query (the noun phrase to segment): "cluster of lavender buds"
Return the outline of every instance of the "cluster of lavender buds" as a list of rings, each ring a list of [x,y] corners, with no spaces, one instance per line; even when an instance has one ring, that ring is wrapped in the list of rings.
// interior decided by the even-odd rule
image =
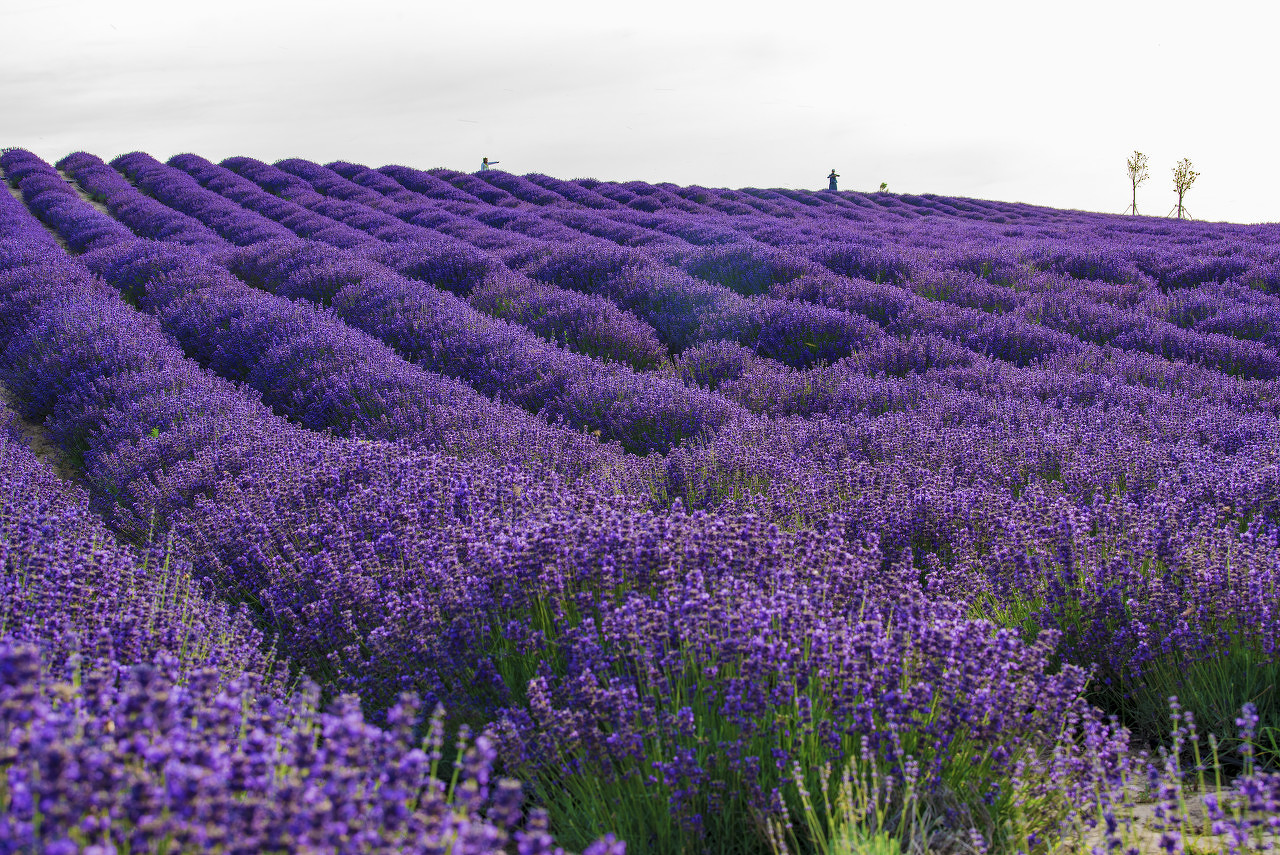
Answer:
[[[322,714],[314,686],[302,686],[285,698],[266,691],[259,677],[248,672],[232,678],[212,667],[189,669],[181,678],[177,660],[169,654],[128,666],[109,656],[77,656],[64,671],[45,671],[39,647],[0,640],[0,759],[0,849],[7,852],[86,853],[127,851],[290,852],[445,852],[487,855],[511,852],[563,855],[547,830],[545,813],[527,810],[520,782],[495,775],[491,738],[460,736],[452,781],[443,780],[443,717],[432,717],[426,738],[415,739],[418,704],[409,696],[391,710],[386,728],[365,723],[357,700],[346,696]],[[610,836],[586,848],[588,855],[622,855],[625,846]]]

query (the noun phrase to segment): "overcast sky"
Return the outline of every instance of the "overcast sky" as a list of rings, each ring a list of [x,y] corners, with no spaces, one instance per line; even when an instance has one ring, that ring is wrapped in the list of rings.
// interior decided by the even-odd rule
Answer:
[[[1137,148],[1150,156],[1150,178],[1137,192],[1140,213],[1163,216],[1176,204],[1170,171],[1185,156],[1201,174],[1185,201],[1195,219],[1280,222],[1280,118],[1274,41],[1280,18],[1272,3],[1091,0],[1049,4],[1017,0],[916,0],[865,2],[651,0],[633,4],[572,0],[449,2],[223,0],[218,4],[151,0],[0,0],[5,39],[0,54],[0,145],[25,147],[51,161],[78,149],[109,158],[138,149],[162,159],[190,150],[216,161],[231,155],[475,170],[486,155],[511,172],[729,187],[821,187],[834,166],[843,189],[942,194],[1120,213],[1131,201],[1125,159]]]

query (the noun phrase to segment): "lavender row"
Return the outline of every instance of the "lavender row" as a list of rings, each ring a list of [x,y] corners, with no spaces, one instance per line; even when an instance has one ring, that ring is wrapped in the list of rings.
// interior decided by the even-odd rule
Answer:
[[[1064,314],[1056,300],[1052,305],[1060,311],[1048,316],[1037,314],[1035,321],[1098,344],[1114,344],[1124,349],[1139,349],[1174,358],[1205,362],[1228,371],[1250,377],[1274,378],[1280,362],[1275,354],[1266,349],[1201,332],[1184,333],[1166,325],[1162,327],[1133,314],[1108,309],[1093,302],[1074,305],[1073,314]],[[792,246],[837,273],[903,284],[911,281],[911,267],[905,257],[872,247],[827,244],[819,247]],[[1058,272],[1071,277],[1123,282],[1143,275],[1133,263],[1123,264],[1081,255],[1046,254],[1031,252],[1023,265]],[[1051,342],[1035,330],[1020,330],[1010,329],[996,330],[989,346],[1003,351],[1023,361],[1074,347],[1070,341]],[[1025,302],[1010,294],[1007,287],[973,282],[964,286],[966,300],[978,300],[981,307],[1008,309]],[[720,281],[741,277],[743,250],[727,258],[701,253],[695,267],[700,274],[717,282],[716,273],[721,272]],[[738,291],[761,294],[769,284],[782,285],[816,271],[804,269],[800,258],[798,264],[774,263],[768,273],[771,282],[736,282]],[[780,297],[807,296],[811,301],[829,304],[831,297],[822,292],[833,290],[842,297],[848,287],[837,284],[816,285],[810,284],[798,288],[798,284],[778,291]],[[690,227],[701,230],[700,236],[681,231],[670,224],[658,225],[701,244],[732,240],[733,231],[716,238],[704,233],[709,224],[694,218]],[[875,315],[884,311],[883,292],[838,307]],[[973,318],[962,318],[964,326],[973,326]],[[1262,310],[1253,314],[1263,324]]]
[[[302,296],[331,305],[343,320],[389,343],[407,358],[427,368],[457,376],[486,394],[499,394],[531,410],[542,410],[573,425],[600,431],[603,439],[618,440],[630,451],[664,450],[687,438],[716,428],[734,414],[728,402],[656,378],[644,377],[551,347],[513,326],[484,318],[456,297],[394,275],[381,266],[316,246],[298,246],[283,251],[279,246],[244,251],[231,260],[232,269],[247,280],[290,297]],[[421,264],[421,260],[410,252],[401,264]],[[201,199],[198,187],[187,192]]]
[[[1077,301],[1066,315],[1059,301],[1052,304],[1059,311],[1048,316],[1040,314],[1034,319],[1074,336],[1100,344],[1114,344],[1124,349],[1142,349],[1169,357],[1208,362],[1233,373],[1263,377],[1275,377],[1280,360],[1271,352],[1246,343],[1232,342],[1220,336],[1201,332],[1184,333],[1167,326],[1153,326],[1139,316],[1105,308],[1092,301],[1082,304]],[[909,281],[910,271],[904,258],[886,254],[881,250],[855,246],[840,246],[807,250],[807,254],[839,273],[901,283]],[[1123,282],[1144,275],[1134,263],[1109,260],[1103,257],[1040,251],[1027,254],[1032,267],[1061,273],[1071,277]],[[967,286],[967,292],[984,292],[983,307],[1006,295],[989,295],[996,288],[975,283]],[[1265,310],[1254,311],[1255,324],[1265,324]],[[877,311],[876,303],[861,302],[858,307],[873,313]],[[1021,335],[1034,341],[1036,334],[1031,331]],[[722,260],[721,267],[740,268],[740,264],[725,265]],[[1033,352],[1043,352],[1043,346],[1033,346]],[[693,242],[712,242],[704,237]],[[693,225],[705,228],[698,220]],[[1071,346],[1064,342],[1058,348]]]
[[[506,229],[516,228],[535,237],[549,237],[558,243],[576,241],[585,235],[627,245],[647,245],[652,251],[661,247],[688,248],[688,244],[679,238],[649,229],[632,227],[590,211],[600,205],[588,203],[585,210],[575,205],[539,208],[519,216],[510,212],[491,214],[480,198],[471,194],[463,194],[473,203],[457,210],[472,220],[490,220]],[[329,166],[338,175],[410,208],[391,207],[387,210],[410,213],[423,204],[440,204],[446,194],[438,189],[442,183],[454,193],[462,192],[438,176],[439,171],[426,172],[402,166],[388,166],[376,171],[346,163],[334,163]],[[473,226],[457,234],[482,246],[495,241],[504,248],[504,255],[520,255],[519,247],[512,247],[510,235],[505,240],[476,233]],[[328,180],[324,193],[339,192],[356,201],[375,206],[382,204],[373,196],[354,193],[350,188]],[[454,175],[452,181],[479,181],[471,176]],[[489,187],[488,192],[501,192]]]
[[[469,455],[494,454],[580,475],[606,457],[596,443],[576,432],[558,430],[518,410],[498,405],[461,383],[408,365],[387,347],[306,304],[294,303],[249,287],[192,250],[140,241],[124,241],[92,252],[83,260],[93,271],[121,289],[134,303],[159,317],[163,329],[178,340],[187,354],[224,377],[258,389],[277,412],[308,428],[373,438],[404,439]],[[98,177],[95,185],[112,199],[128,198],[131,190],[119,175]]]
[[[624,363],[639,371],[655,368],[668,361],[668,351],[652,327],[630,312],[621,310],[612,301],[529,280],[516,274],[494,276],[470,293],[468,303],[488,315],[517,324],[544,338],[594,359]]]
[[[660,332],[668,346],[677,351],[697,341],[723,338],[736,340],[767,356],[798,366],[841,358],[874,333],[873,327],[841,313],[792,305],[766,299],[742,299],[726,289],[702,284],[679,273],[633,253],[619,255],[608,262],[617,274],[627,264],[646,267],[633,281],[602,288],[602,292],[627,309],[635,312]],[[608,248],[579,241],[561,248],[553,245],[542,251],[526,254],[532,259],[523,266],[536,278],[581,290],[594,291],[572,281],[557,282],[558,274],[547,274],[548,269],[572,268],[586,256],[610,255]],[[359,194],[315,167],[288,160],[280,166],[309,179],[313,185],[327,193],[340,192],[347,198],[356,196],[367,204],[379,204],[376,193]],[[235,167],[267,188],[288,182],[288,174],[240,159]]]
[[[534,278],[577,290],[604,294],[653,325],[676,352],[701,341],[721,339],[735,341],[762,355],[801,368],[819,361],[833,361],[882,337],[879,328],[864,318],[838,310],[765,298],[743,298],[726,288],[697,280],[672,267],[656,262],[635,251],[584,242],[554,249],[525,265],[523,272]]]
[[[1027,319],[1086,342],[1154,353],[1167,358],[1204,363],[1230,373],[1266,379],[1280,377],[1280,355],[1262,345],[1232,339],[1208,329],[1188,331],[1154,321],[1137,312],[1109,306],[1070,277],[1021,277],[1017,282],[1019,289],[1036,291],[1034,298],[1004,296],[1000,289],[978,279],[919,267],[912,273],[905,263],[873,247],[841,247],[838,264],[831,248],[809,253],[810,258],[851,279],[823,276],[794,252],[769,252],[748,246],[708,250],[685,262],[693,273],[713,280],[733,282],[738,289],[812,301],[866,314],[897,334],[919,332],[954,335],[960,329],[978,337],[974,343],[1001,357],[1020,362],[1079,347],[1068,339],[1049,336],[1026,325]],[[951,303],[961,288],[962,302],[1013,313],[1012,324],[925,301],[894,283],[920,289],[919,280],[929,282],[929,296],[944,296]],[[1261,329],[1244,338],[1266,336],[1265,309],[1237,314],[1241,319],[1253,317]],[[1233,329],[1229,320],[1218,329]]]
[[[566,184],[544,175],[517,176],[500,170],[492,169],[475,176],[480,180],[520,201],[539,206],[551,206],[566,207],[575,206],[616,208],[617,204],[583,188],[579,188],[570,199],[560,190]]]
[[[564,420],[568,425],[599,431],[602,439],[617,440],[630,452],[666,451],[687,439],[711,432],[745,413],[721,397],[655,376],[638,374],[615,364],[599,362],[549,345],[519,327],[485,317],[457,298],[337,250],[316,245],[267,245],[241,250],[230,259],[231,270],[249,282],[261,283],[280,294],[329,303],[335,313],[347,323],[386,342],[411,361],[429,369],[458,376],[477,389]]]
[[[273,166],[247,158],[230,158],[222,163],[227,168],[257,183],[276,186],[285,185],[304,194],[311,192],[329,198],[327,203],[322,199],[313,197],[303,204],[315,204],[317,211],[333,210],[336,215],[370,216],[360,208],[371,207],[392,223],[396,219],[411,221],[429,211],[439,216],[439,208],[421,199],[405,200],[412,194],[398,194],[389,197],[350,181],[335,171],[311,162],[296,158],[283,160]],[[509,243],[503,248],[508,251],[533,248],[544,242],[562,242],[571,241],[581,236],[572,230],[545,220],[533,214],[508,210],[478,209],[463,221],[454,221],[471,232],[484,225],[489,232],[504,232]],[[350,206],[334,205],[334,198],[349,202]],[[521,243],[516,240],[522,235],[530,239]]]
[[[15,188],[25,184],[26,191],[24,195],[36,215],[51,228],[74,235],[74,240],[67,244],[72,251],[83,252],[98,244],[107,244],[134,237],[129,229],[109,216],[83,203],[75,189],[44,161],[21,149],[8,149],[0,157],[6,180]],[[38,197],[38,203],[31,203]]]
[[[637,368],[651,367],[663,359],[662,347],[651,329],[633,315],[620,311],[609,301],[536,284],[514,276],[487,253],[468,244],[422,228],[376,220],[377,213],[366,209],[352,215],[356,224],[378,238],[403,241],[390,246],[357,237],[338,222],[267,193],[236,174],[189,154],[173,160],[204,184],[269,217],[279,218],[300,235],[317,237],[340,246],[358,244],[369,259],[390,265],[405,275],[466,295],[485,281],[491,285],[471,301],[480,310],[525,325],[544,338],[563,343],[589,356],[626,362]],[[134,174],[144,170],[152,181],[169,170],[136,154],[118,162]],[[305,191],[331,213],[343,218],[345,212],[331,210],[334,203],[309,190]],[[193,189],[189,196],[202,195]],[[170,174],[169,180],[183,180]]]
[[[62,159],[57,165],[93,200],[106,207],[112,217],[128,227],[139,237],[183,244],[211,251],[227,246],[227,242],[197,219],[184,215],[137,191],[97,157],[84,152],[76,152]]]
[[[285,296],[304,296],[328,302],[342,285],[380,282],[404,292],[401,298],[421,306],[417,320],[396,314],[394,322],[419,336],[426,330],[421,321],[452,331],[438,340],[450,347],[444,352],[419,348],[407,354],[426,367],[461,376],[482,391],[497,394],[533,410],[543,410],[577,427],[584,425],[639,452],[662,449],[716,426],[732,415],[732,405],[657,378],[644,378],[618,368],[601,372],[599,363],[546,345],[511,326],[484,319],[455,297],[395,276],[379,265],[299,245],[285,251],[282,257],[299,256],[295,264],[307,269],[287,271],[269,285]],[[286,402],[293,417],[303,418],[306,401],[315,401],[313,422],[356,417],[373,424],[381,422],[380,405],[365,413],[351,391],[316,396],[316,385],[286,375],[300,364],[282,349],[277,373],[257,364],[270,340],[260,337],[254,351],[237,354],[201,340],[205,323],[187,324],[187,346],[218,352],[232,376],[247,378],[249,369],[259,370],[258,385],[284,396],[292,388],[302,395],[302,402]],[[271,245],[265,249],[242,253],[230,259],[232,266],[258,284],[267,284],[262,271],[253,272],[252,263],[263,253],[273,265],[281,262],[281,246]],[[332,334],[353,340],[346,349],[364,344],[360,335],[334,327],[321,316],[292,306],[290,313],[333,328]],[[390,423],[371,431],[378,435],[403,434],[415,425]],[[368,398],[386,397],[389,383],[375,371],[365,383],[383,387]],[[313,362],[311,371],[331,372],[340,367]],[[412,423],[413,404],[408,403],[397,411]],[[270,328],[272,311],[259,308],[256,312]],[[211,308],[194,299],[192,311],[207,312]],[[496,346],[477,345],[476,336],[487,336]],[[495,364],[494,355],[506,349],[511,357]],[[299,280],[290,286],[281,281],[293,272]],[[365,311],[379,311],[378,303],[364,304]],[[554,443],[582,445],[571,437]],[[243,329],[226,329],[226,335],[245,334]],[[299,332],[296,341],[309,342],[308,336]],[[343,302],[334,307],[345,318]],[[457,418],[441,407],[443,418]],[[386,359],[367,355],[363,361]]]
[[[126,175],[139,188],[160,202],[207,225],[223,238],[240,246],[268,240],[292,239],[296,237],[293,231],[264,217],[246,217],[242,207],[215,194],[191,194],[189,180],[171,170],[153,168],[158,165],[150,156],[138,152],[117,157],[111,165]]]
[[[354,185],[356,191],[369,198],[378,197],[383,208],[389,207],[399,216],[380,210],[357,206],[343,199],[327,199],[298,177],[247,158],[229,158],[227,165],[250,171],[268,169],[261,186],[225,166],[217,166],[192,154],[172,158],[171,165],[190,174],[210,189],[272,219],[289,218],[288,226],[296,231],[301,228],[320,234],[341,234],[341,240],[325,241],[340,246],[353,246],[376,239],[394,242],[441,241],[440,234],[485,235],[478,243],[484,248],[529,247],[532,241],[513,232],[494,229],[467,218],[455,217],[431,204],[420,204],[406,208],[397,202],[385,200],[378,194]],[[317,206],[314,211],[300,201]],[[455,225],[452,229],[444,228],[450,221]],[[347,225],[345,218],[359,225]]]
[[[283,161],[278,169],[246,158],[233,158],[227,162],[236,172],[204,162],[190,155],[173,159],[207,188],[219,190],[259,211],[251,202],[263,194],[248,178],[283,195],[303,208],[355,227],[385,241],[400,241],[413,246],[369,250],[362,253],[408,276],[454,291],[488,314],[526,326],[540,336],[563,344],[594,358],[626,362],[638,369],[653,367],[666,355],[652,328],[628,312],[620,311],[611,301],[532,282],[510,273],[491,255],[459,241],[442,241],[439,233],[403,223],[383,211],[390,206],[401,207],[321,166],[298,160]],[[421,213],[421,205],[398,212],[408,220]],[[460,256],[472,275],[457,276]]]

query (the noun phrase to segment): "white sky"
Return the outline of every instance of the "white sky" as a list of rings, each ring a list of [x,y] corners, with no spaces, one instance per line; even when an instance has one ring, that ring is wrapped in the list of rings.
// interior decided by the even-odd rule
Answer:
[[[1119,213],[1131,200],[1124,159],[1136,148],[1149,154],[1151,178],[1137,191],[1140,212],[1163,216],[1176,202],[1170,171],[1183,156],[1202,174],[1185,199],[1196,219],[1280,222],[1280,118],[1274,38],[1280,30],[1280,7],[1265,1],[1079,0],[1051,4],[1025,0],[883,0],[868,2],[652,0],[630,4],[598,0],[492,0],[480,3],[229,0],[209,4],[166,0],[0,0],[0,146],[23,146],[52,161],[78,149],[109,158],[138,149],[162,159],[189,150],[214,160],[241,155],[475,170],[485,154],[511,172],[736,187],[825,187],[825,174],[836,167],[842,189],[926,192]]]

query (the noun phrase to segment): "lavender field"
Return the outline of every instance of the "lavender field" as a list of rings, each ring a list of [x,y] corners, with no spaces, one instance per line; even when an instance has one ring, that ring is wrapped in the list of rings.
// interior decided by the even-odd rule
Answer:
[[[707,188],[285,160],[68,156],[54,164],[18,148],[0,156],[0,385],[0,853],[287,852],[908,854],[1242,852],[1280,847],[1280,227],[1080,213],[1008,203],[882,193]]]

